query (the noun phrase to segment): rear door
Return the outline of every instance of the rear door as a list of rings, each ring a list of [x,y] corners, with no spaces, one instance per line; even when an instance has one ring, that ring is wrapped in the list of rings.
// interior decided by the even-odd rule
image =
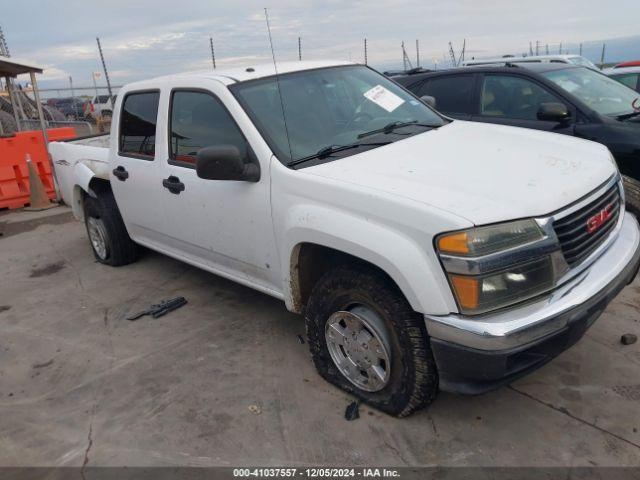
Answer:
[[[163,189],[161,183],[161,173],[159,169],[159,161],[156,157],[156,143],[160,92],[157,90],[129,91],[123,99],[117,131],[113,132],[111,140],[110,181],[116,200],[129,234],[133,239],[142,243],[158,246],[164,243],[164,214],[161,204]]]
[[[505,73],[487,73],[480,76],[480,90],[478,112],[471,120],[482,122],[516,126],[573,135],[577,112],[573,106],[552,92],[545,86],[528,77]],[[541,103],[560,103],[565,105],[571,114],[571,119],[565,122],[545,121],[538,119],[537,114]]]
[[[419,97],[427,95],[435,98],[436,102],[436,110],[456,119],[469,120],[473,114],[477,112],[475,105],[474,98],[476,75],[467,72],[467,74],[451,75],[441,75],[428,78],[412,91]]]

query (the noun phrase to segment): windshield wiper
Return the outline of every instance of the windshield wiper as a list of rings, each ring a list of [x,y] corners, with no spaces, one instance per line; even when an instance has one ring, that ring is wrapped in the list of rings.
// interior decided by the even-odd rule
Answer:
[[[640,115],[640,110],[638,110],[633,112],[616,116],[617,119],[620,120],[626,120],[637,116]]]
[[[373,135],[378,133],[382,133],[387,134],[392,133],[396,129],[407,126],[413,125],[431,128],[437,128],[441,125],[436,125],[420,123],[416,120],[404,122],[396,121],[387,124],[381,128],[362,133],[358,135],[358,139]]]
[[[325,147],[321,148],[319,151],[312,155],[296,160],[287,163],[287,166],[293,166],[315,159],[320,159],[328,157],[336,153],[347,150],[352,149],[368,146],[384,146],[393,142],[376,142],[374,143],[357,143],[346,145],[332,145]]]

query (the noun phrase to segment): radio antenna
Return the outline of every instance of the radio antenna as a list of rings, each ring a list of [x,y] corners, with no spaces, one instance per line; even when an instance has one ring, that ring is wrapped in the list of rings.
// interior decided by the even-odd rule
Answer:
[[[293,161],[293,157],[286,118],[284,104],[280,86],[279,77],[276,61],[273,44],[269,20],[267,8],[264,8],[265,17],[268,33],[270,45],[274,67],[277,89],[280,101],[285,131],[286,136],[290,155],[290,160]]]

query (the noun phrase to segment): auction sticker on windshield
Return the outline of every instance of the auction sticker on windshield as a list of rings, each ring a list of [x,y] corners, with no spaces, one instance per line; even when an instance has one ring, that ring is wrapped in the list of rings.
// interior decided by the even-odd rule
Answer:
[[[381,85],[376,85],[376,86],[367,91],[363,94],[366,98],[375,103],[382,108],[389,112],[393,111],[405,102],[405,101]]]

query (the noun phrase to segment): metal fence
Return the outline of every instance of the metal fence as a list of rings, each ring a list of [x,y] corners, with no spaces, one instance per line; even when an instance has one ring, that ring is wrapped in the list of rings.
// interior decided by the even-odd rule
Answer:
[[[86,121],[61,121],[49,120],[45,121],[47,128],[52,128],[71,127],[75,129],[77,136],[86,136],[98,133],[96,126]],[[39,120],[29,119],[24,120],[20,120],[20,130],[40,130],[40,124]]]

